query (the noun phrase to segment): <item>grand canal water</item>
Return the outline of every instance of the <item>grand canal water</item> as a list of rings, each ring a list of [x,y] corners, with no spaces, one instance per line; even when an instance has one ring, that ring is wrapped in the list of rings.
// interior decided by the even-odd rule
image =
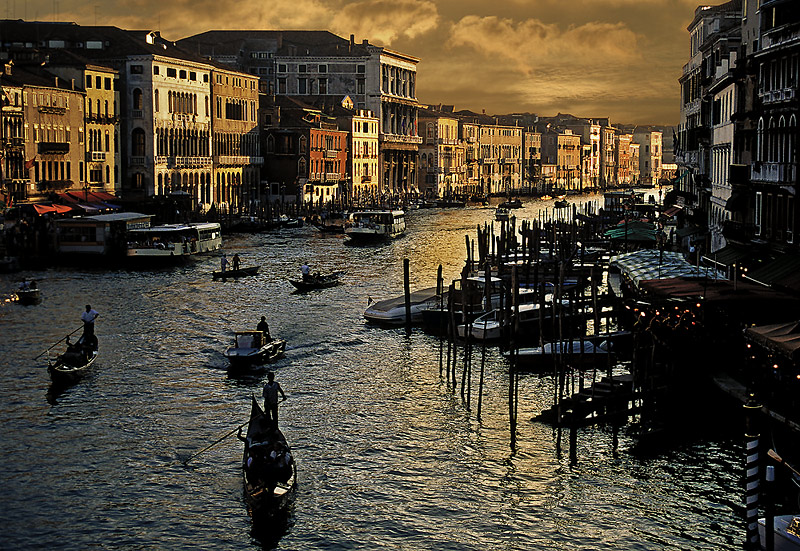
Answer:
[[[489,350],[481,422],[439,376],[439,340],[416,329],[408,339],[404,331],[368,326],[361,315],[369,300],[402,294],[403,258],[410,259],[413,288],[432,286],[440,263],[448,280],[458,275],[465,256],[464,237],[493,216],[493,209],[472,208],[460,210],[422,210],[409,213],[407,236],[382,246],[349,247],[341,236],[323,235],[309,227],[255,235],[225,236],[225,250],[239,253],[245,264],[262,264],[261,276],[217,283],[209,277],[219,258],[205,258],[185,267],[147,271],[106,271],[93,260],[80,269],[64,268],[21,274],[39,280],[44,302],[31,308],[7,301],[0,306],[0,347],[4,366],[0,391],[0,548],[5,549],[361,549],[590,549],[739,549],[744,538],[741,515],[743,466],[740,427],[702,431],[644,457],[630,452],[634,441],[622,431],[617,442],[607,427],[580,430],[572,462],[566,436],[530,420],[550,402],[551,379],[532,376],[521,378],[516,449],[511,446],[507,405],[508,369],[497,352]],[[294,510],[280,526],[255,533],[242,500],[239,442],[231,436],[185,465],[181,462],[248,419],[250,395],[259,394],[265,373],[243,378],[229,378],[222,352],[236,329],[252,328],[266,314],[273,334],[289,341],[286,357],[275,364],[277,378],[289,396],[281,410],[281,424],[299,463],[299,485]],[[79,315],[86,302],[97,308],[100,356],[89,377],[57,396],[48,396],[49,380],[43,359],[32,359],[79,324]],[[321,271],[347,269],[344,285],[308,294],[294,294],[288,280],[304,261]],[[530,204],[517,214],[533,218],[551,204]],[[11,291],[18,276],[1,276],[0,287]]]

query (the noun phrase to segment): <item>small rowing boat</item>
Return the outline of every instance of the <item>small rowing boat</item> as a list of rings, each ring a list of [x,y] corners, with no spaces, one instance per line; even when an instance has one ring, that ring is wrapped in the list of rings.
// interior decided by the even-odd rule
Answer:
[[[325,275],[313,275],[305,279],[299,280],[289,279],[290,283],[299,291],[303,292],[312,290],[332,287],[340,284],[339,275],[343,272],[336,272]]]
[[[221,271],[214,271],[212,275],[213,280],[222,279],[231,279],[257,275],[260,268],[259,264],[254,266],[249,266],[245,268],[241,268],[234,270],[233,269]]]
[[[244,495],[248,511],[251,517],[260,519],[272,517],[284,510],[290,505],[297,482],[296,464],[286,439],[282,432],[272,424],[253,395],[249,421],[246,436],[239,436],[244,443],[244,450],[242,462]]]

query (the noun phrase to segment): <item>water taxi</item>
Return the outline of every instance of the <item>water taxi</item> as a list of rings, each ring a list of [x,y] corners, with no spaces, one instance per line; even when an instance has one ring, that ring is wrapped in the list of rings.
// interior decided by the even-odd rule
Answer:
[[[355,212],[350,215],[350,226],[345,228],[345,233],[351,240],[364,240],[386,238],[393,238],[401,236],[405,233],[406,226],[404,217],[405,213],[401,210],[377,210],[375,211],[365,211]]]
[[[129,230],[128,235],[127,254],[128,258],[159,259],[186,257],[219,250],[222,245],[222,236],[220,224],[215,222],[192,224],[169,224],[139,229]]]

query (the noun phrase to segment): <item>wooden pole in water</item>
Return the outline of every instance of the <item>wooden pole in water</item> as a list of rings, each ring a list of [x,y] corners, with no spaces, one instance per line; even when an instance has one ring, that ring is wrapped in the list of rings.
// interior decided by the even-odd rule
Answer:
[[[439,374],[441,378],[443,368],[443,343],[442,318],[444,310],[444,291],[443,286],[442,265],[440,264],[437,271],[437,293],[439,297],[439,328]]]
[[[411,336],[411,310],[410,287],[410,260],[406,258],[404,261],[404,284],[405,306],[405,315],[406,335]]]

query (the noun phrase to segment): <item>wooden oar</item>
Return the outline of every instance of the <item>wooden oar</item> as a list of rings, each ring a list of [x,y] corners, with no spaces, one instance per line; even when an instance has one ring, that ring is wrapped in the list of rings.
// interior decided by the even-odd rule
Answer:
[[[800,477],[800,472],[789,464],[772,449],[769,449],[768,452],[769,457],[770,457],[778,463],[783,465],[787,467],[791,472]]]
[[[187,465],[189,461],[195,458],[204,452],[210,449],[232,435],[239,430],[249,423],[250,423],[251,419],[249,419],[248,420],[227,433],[223,436],[204,448],[190,456],[181,462],[185,465]],[[263,415],[263,413],[257,416],[252,419],[257,419]]]
[[[85,326],[81,325],[73,331],[64,337],[60,339],[55,343],[43,352],[38,355],[34,358],[33,359],[35,360],[39,358],[48,352],[64,340],[78,331],[84,327]]]

